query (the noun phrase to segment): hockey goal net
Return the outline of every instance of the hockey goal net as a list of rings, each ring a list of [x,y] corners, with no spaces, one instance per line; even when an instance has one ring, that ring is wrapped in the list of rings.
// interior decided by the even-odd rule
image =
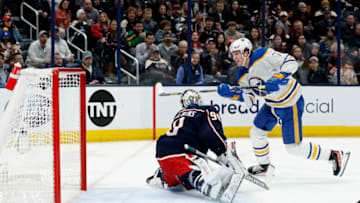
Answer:
[[[0,127],[0,178],[0,202],[54,202],[59,203],[82,190],[86,190],[86,130],[85,83],[85,72],[80,69],[35,69],[29,68],[22,70],[17,84],[1,120]]]

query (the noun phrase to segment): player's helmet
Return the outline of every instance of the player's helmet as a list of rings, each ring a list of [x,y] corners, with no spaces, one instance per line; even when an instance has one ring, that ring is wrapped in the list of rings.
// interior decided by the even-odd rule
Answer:
[[[190,89],[188,89],[183,92],[181,96],[181,103],[183,108],[185,108],[189,106],[190,105],[196,104],[197,105],[201,105],[201,99],[199,93],[194,90]]]
[[[253,47],[252,44],[250,40],[244,37],[245,38],[240,38],[231,43],[230,48],[230,53],[234,52],[235,51],[240,51],[242,55],[243,53],[244,55],[245,50],[248,50],[250,55]]]

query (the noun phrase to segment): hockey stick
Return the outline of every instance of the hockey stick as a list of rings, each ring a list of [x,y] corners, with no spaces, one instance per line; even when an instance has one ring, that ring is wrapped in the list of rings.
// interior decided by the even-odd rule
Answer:
[[[162,83],[158,82],[155,86],[156,91],[159,96],[171,96],[180,95],[184,92],[178,92],[168,93],[164,92],[163,86]],[[260,85],[258,86],[245,86],[247,87],[239,86],[233,86],[231,87],[231,91],[245,89],[265,89],[265,87],[264,85]],[[217,89],[210,89],[208,90],[201,90],[198,92],[203,93],[217,92]]]
[[[264,189],[268,190],[270,189],[270,185],[274,171],[274,166],[270,164],[265,178],[265,182],[261,180],[249,173],[245,172],[245,179],[255,184]],[[207,159],[216,163],[220,165],[224,165],[221,162],[199,151],[193,147],[188,145],[189,144],[184,144],[184,148],[190,152],[199,156],[203,158]]]

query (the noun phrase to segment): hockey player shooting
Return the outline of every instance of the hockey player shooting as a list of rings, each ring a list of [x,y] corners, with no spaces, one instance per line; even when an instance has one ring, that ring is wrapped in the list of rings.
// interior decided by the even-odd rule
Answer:
[[[185,90],[181,96],[181,102],[183,109],[178,112],[175,116],[170,129],[167,133],[159,138],[156,145],[156,157],[160,167],[155,174],[147,179],[147,184],[156,185],[165,188],[172,187],[181,184],[188,190],[194,189],[213,200],[219,200],[222,202],[232,202],[241,183],[244,177],[245,168],[235,172],[232,167],[225,167],[241,163],[236,154],[231,150],[231,146],[227,146],[226,139],[223,132],[222,125],[219,115],[213,106],[202,106],[199,94],[193,90]],[[218,162],[224,164],[213,170],[204,158],[189,153],[184,147],[185,143],[203,153],[206,154],[209,149],[217,155]]]
[[[313,160],[320,160],[331,161],[333,168],[333,175],[341,177],[346,167],[351,152],[344,152],[340,150],[332,150],[311,142],[302,142],[302,118],[304,106],[304,100],[301,91],[301,85],[291,75],[297,71],[298,66],[294,57],[288,54],[281,53],[269,48],[262,48],[258,49],[252,53],[252,43],[246,38],[240,38],[232,43],[230,47],[230,52],[234,60],[239,67],[237,75],[237,81],[240,86],[252,86],[265,85],[265,89],[243,90],[239,90],[231,91],[231,85],[227,84],[220,84],[218,87],[218,95],[243,102],[248,106],[252,105],[256,96],[263,97],[265,102],[254,120],[252,129],[250,131],[250,136],[258,165],[252,166],[248,168],[248,172],[252,174],[262,174],[266,172],[270,162],[269,154],[270,150],[267,137],[267,133],[272,130],[277,123],[281,122],[283,142],[288,152],[293,155],[302,157]]]

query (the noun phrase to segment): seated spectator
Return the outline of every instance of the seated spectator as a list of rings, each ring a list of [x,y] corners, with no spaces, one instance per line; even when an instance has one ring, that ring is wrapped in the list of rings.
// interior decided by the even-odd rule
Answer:
[[[192,36],[191,41],[192,49],[196,52],[200,54],[203,52],[203,45],[199,40],[199,33],[197,32],[192,32]]]
[[[2,87],[6,85],[9,75],[9,74],[11,70],[9,64],[6,64],[4,58],[4,54],[3,56],[0,52],[0,87]]]
[[[211,8],[213,7],[211,6],[213,5],[209,4],[208,0],[201,0],[194,2],[194,11],[197,12],[198,10],[201,11],[201,12],[204,16],[206,18],[209,16]]]
[[[131,31],[135,25],[136,19],[136,8],[135,8],[131,6],[127,9],[126,14],[126,18],[124,19],[120,22],[120,26],[122,30],[122,34],[124,34],[126,36],[129,31],[130,33],[130,29]],[[114,19],[116,19],[115,17]]]
[[[129,32],[126,38],[127,47],[134,53],[135,53],[135,49],[137,45],[145,41],[147,31],[145,30],[144,32],[144,27],[142,22],[141,21],[137,21],[135,24],[134,28]]]
[[[170,18],[171,20],[171,26],[172,26],[171,30],[173,33],[177,33],[181,31],[183,27],[183,26],[186,22],[185,18],[181,16],[180,15],[180,5],[175,3],[175,4],[172,5],[172,10]]]
[[[330,75],[334,75],[337,70],[337,56],[338,58],[337,51],[338,53],[337,47],[337,43],[334,43],[331,47],[332,54],[328,60],[328,67],[329,73]],[[343,44],[340,44],[340,50],[341,52],[340,57],[342,61],[346,55],[345,54],[345,48]]]
[[[179,68],[176,75],[176,83],[177,85],[190,84],[203,84],[204,81],[203,70],[199,62],[200,62],[200,54],[196,52],[192,52],[191,57],[191,79],[189,82],[190,77],[188,77],[188,65],[189,64],[185,63],[179,67]]]
[[[144,30],[150,31],[154,33],[158,30],[158,26],[157,22],[155,22],[152,18],[153,12],[152,14],[152,9],[150,8],[146,8],[145,7],[143,16],[142,21],[144,26]]]
[[[283,24],[279,24],[275,26],[275,33],[271,35],[270,35],[269,39],[270,41],[274,40],[275,36],[278,35],[280,36],[282,41],[283,45],[288,46],[288,42],[290,39],[290,35],[286,34],[285,30],[283,26]]]
[[[353,44],[353,40],[355,35],[355,19],[354,15],[348,15],[346,18],[346,22],[343,22],[341,25],[342,37],[341,35],[344,45],[347,46],[351,46],[349,45]]]
[[[149,57],[151,54],[153,48],[157,46],[154,43],[154,39],[155,41],[154,34],[151,32],[147,32],[146,35],[145,42],[143,42],[137,45],[136,48],[136,57],[143,68],[145,64],[145,62]]]
[[[295,58],[299,68],[300,67],[303,65],[303,64],[305,60],[305,59],[302,54],[302,50],[301,47],[297,46],[298,45],[294,45],[291,52],[294,57]]]
[[[327,28],[331,26],[336,27],[337,27],[337,24],[336,19],[331,17],[331,10],[327,9],[325,9],[324,12],[323,19],[322,19],[315,24],[315,33],[320,36],[320,39],[324,39],[326,35],[327,29]]]
[[[61,56],[64,62],[64,64],[66,67],[70,65],[70,64],[73,65],[73,63],[77,63],[79,66],[81,63],[77,58],[76,61],[66,41],[65,40],[60,38],[60,31],[58,27],[55,27],[54,40],[55,48],[55,52],[59,53]],[[46,58],[50,58],[51,54],[51,40],[47,40],[46,46],[46,50],[45,51],[47,55],[46,54]]]
[[[253,50],[255,50],[262,47],[262,41],[260,33],[260,28],[256,27],[252,27],[250,30],[249,39],[252,42],[253,46]]]
[[[314,56],[313,56],[309,58],[308,67],[309,71],[308,73],[307,80],[308,84],[324,84],[328,83],[328,75],[327,71],[324,71],[319,65],[319,61],[318,57]]]
[[[246,36],[244,34],[237,31],[236,28],[236,23],[235,21],[231,21],[227,23],[227,30],[225,30],[224,35],[225,35],[225,39],[226,41],[231,40],[235,40]]]
[[[91,52],[89,51],[87,51],[83,53],[82,62],[82,68],[85,70],[86,74],[86,84],[91,84],[89,85],[96,84],[102,84],[104,80],[104,77],[101,69],[93,64],[93,56]]]
[[[358,51],[356,50],[360,49],[360,23],[358,23],[357,25],[356,23],[354,36],[352,40],[352,43],[349,44],[349,49],[352,51]]]
[[[162,58],[169,62],[170,62],[171,57],[174,53],[178,51],[178,46],[175,45],[171,40],[171,33],[167,32],[168,33],[164,33],[163,38],[163,42],[158,45],[158,46],[160,50],[160,54]]]
[[[39,37],[37,41],[32,42],[28,50],[28,55],[26,60],[26,64],[29,66],[39,68],[43,68],[48,64],[50,64],[51,60],[46,53],[46,44],[48,37],[48,32],[43,30],[39,32]]]
[[[298,35],[299,36],[303,34],[308,41],[313,41],[313,37],[311,32],[309,31],[304,30],[304,27],[302,22],[298,20],[295,20],[293,24],[293,32],[290,33],[290,38],[287,45],[287,47],[291,50],[293,45],[297,44]]]
[[[54,58],[54,67],[52,67],[49,65],[50,68],[61,68],[65,67],[63,61],[63,59],[60,53],[56,52],[55,51]]]
[[[304,2],[299,2],[297,8],[297,9],[294,14],[292,19],[294,20],[292,21],[298,20],[302,21],[304,26],[304,29],[312,31],[314,28],[312,24],[312,21],[315,21],[312,18],[311,14],[308,12],[306,3]]]
[[[92,26],[97,23],[99,15],[99,13],[97,9],[93,7],[92,2],[91,0],[84,0],[84,12],[85,10],[87,24],[90,26]]]
[[[103,38],[105,33],[107,32],[110,22],[110,21],[107,14],[104,12],[100,12],[99,17],[99,21],[94,25],[93,25],[91,29],[92,35],[95,39],[99,40]]]
[[[289,33],[289,28],[291,25],[290,21],[288,19],[288,13],[285,11],[281,11],[279,15],[279,19],[280,18],[275,24],[275,28],[276,26],[280,26],[284,27],[286,35],[287,34]]]
[[[158,9],[157,7],[157,12],[155,12],[154,16],[154,20],[159,23],[160,22],[164,20],[170,20],[170,18],[167,13],[167,8],[165,4],[159,4]]]
[[[72,22],[72,26],[73,26],[82,32],[86,34],[86,39],[84,37],[80,32],[74,31],[72,28],[70,31],[70,41],[77,46],[82,49],[85,50],[85,40],[87,41],[88,47],[88,49],[90,49],[96,46],[96,41],[92,39],[91,28],[86,20],[86,17],[84,9],[78,9],[76,13],[77,20],[75,20]]]
[[[353,64],[351,60],[344,60],[341,67],[340,74],[340,84],[345,85],[355,85],[359,84],[357,78],[356,74],[354,70]],[[335,70],[333,78],[334,78],[334,84],[337,84],[338,82],[337,71]]]
[[[170,69],[168,65],[168,62],[161,58],[160,53],[160,51],[158,47],[154,47],[151,52],[150,57],[150,58],[146,60],[145,65],[145,70],[148,71],[154,70],[166,73],[166,74],[171,75]]]
[[[12,55],[11,55],[7,63],[11,66],[9,67],[14,67],[12,66],[16,63],[20,63],[21,65],[21,67],[25,67],[26,69],[26,66],[24,66],[24,61],[21,53],[17,52],[16,52]]]
[[[223,54],[228,54],[226,53],[227,51],[227,47],[225,41],[225,37],[224,33],[220,33],[217,38],[217,44],[216,42],[217,50],[218,48],[219,52],[225,53]]]
[[[318,10],[314,13],[315,21],[318,21],[326,14],[324,13],[329,11],[329,13],[332,18],[336,18],[337,16],[336,12],[332,10],[331,10],[330,6],[330,2],[327,0],[322,0],[321,3],[321,9]]]
[[[327,72],[327,69],[325,67],[325,65],[328,65],[324,62],[327,62],[327,58],[326,58],[321,54],[320,49],[320,45],[318,43],[314,42],[313,42],[311,46],[311,56],[315,56],[317,57],[320,69],[325,72]],[[326,71],[324,70],[326,69]]]
[[[192,24],[193,33],[194,32],[198,32],[200,37],[200,32],[201,34],[204,30],[205,24],[205,20],[204,15],[200,12],[202,11],[197,11],[195,16],[195,20]]]
[[[224,10],[225,6],[224,5],[224,1],[217,1],[215,7],[215,11],[210,14],[210,17],[211,15],[214,19],[214,22],[220,24],[221,28],[225,28],[226,24],[225,26],[225,19],[226,15]],[[236,23],[235,21],[235,25],[236,27]]]
[[[273,49],[282,53],[287,53],[288,51],[287,47],[286,47],[285,43],[282,42],[282,39],[280,35],[275,35],[275,36],[272,42],[269,46],[270,48],[274,48]]]
[[[307,41],[304,35],[299,35],[298,38],[297,45],[301,48],[303,52],[302,56],[306,59],[310,57],[311,55],[311,46]]]
[[[71,17],[71,12],[69,8],[69,1],[67,0],[62,0],[55,14],[55,24],[59,29],[61,38],[64,38],[65,36],[65,32],[67,28],[70,24],[72,20]]]
[[[178,51],[172,54],[170,60],[170,64],[176,71],[182,64],[186,63],[188,56],[187,52],[188,50],[188,45],[187,41],[183,40],[184,41],[180,41],[179,44]]]
[[[13,24],[12,19],[10,16],[5,15],[2,19],[3,21],[4,22],[0,23],[0,32],[1,34],[3,30],[7,30],[10,32],[10,36],[9,34],[11,44],[14,44],[19,43],[22,48],[24,46],[23,39],[23,38],[20,33],[16,26]]]
[[[322,40],[319,42],[320,46],[320,51],[322,55],[326,58],[330,57],[332,53],[331,46],[332,48],[333,44],[337,43],[336,36],[335,38],[336,32],[335,34],[335,29],[332,25],[331,27],[327,27],[326,38]]]
[[[13,45],[10,40],[11,36],[11,33],[9,32],[7,28],[4,28],[0,34],[0,53],[5,57],[5,61],[8,61],[9,58],[11,53],[11,48]]]
[[[171,33],[171,21],[168,20],[164,20],[160,22],[159,27],[159,28],[155,34],[155,43],[157,44],[161,44],[159,43],[163,42],[164,33],[170,33],[171,37],[171,41],[175,42],[176,40],[175,35]]]
[[[205,26],[203,31],[200,35],[200,41],[201,43],[205,43],[209,38],[212,38],[217,39],[218,34],[223,31],[221,30],[219,30],[217,26],[216,28],[214,25],[214,21],[213,17],[207,17],[205,21]]]

